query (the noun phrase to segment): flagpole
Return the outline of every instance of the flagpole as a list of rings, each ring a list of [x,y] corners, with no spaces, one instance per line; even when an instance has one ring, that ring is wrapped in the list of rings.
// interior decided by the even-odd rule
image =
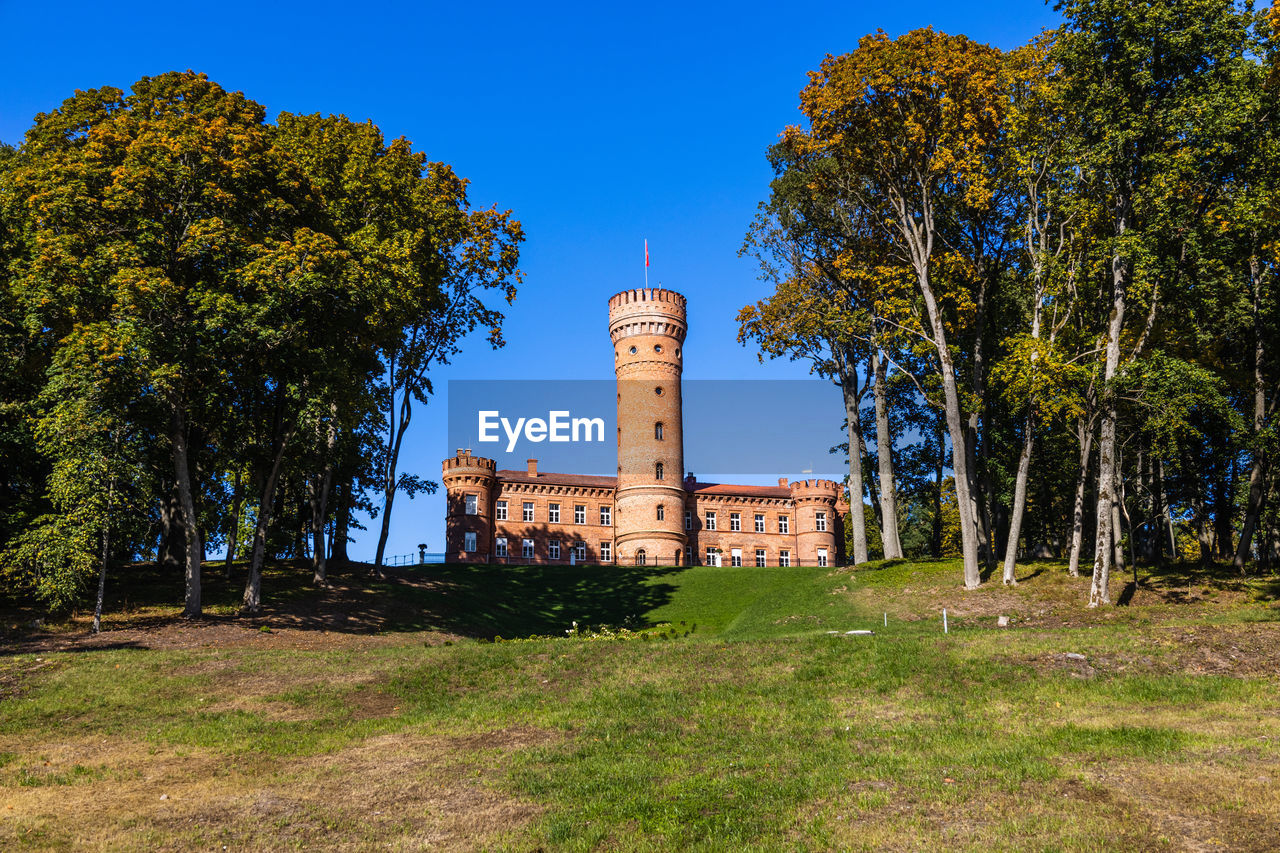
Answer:
[[[648,288],[648,276],[649,256],[647,244],[647,237],[645,240],[645,267],[644,271],[645,275],[645,285],[646,291]]]

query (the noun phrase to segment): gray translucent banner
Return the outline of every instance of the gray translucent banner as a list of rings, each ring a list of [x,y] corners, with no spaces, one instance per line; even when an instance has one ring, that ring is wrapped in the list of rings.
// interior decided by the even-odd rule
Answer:
[[[705,483],[726,475],[784,477],[821,477],[840,480],[847,471],[844,454],[830,451],[845,440],[843,405],[838,387],[823,380],[684,380],[681,395],[685,468]],[[527,459],[538,459],[540,471],[614,476],[617,468],[618,402],[620,382],[605,380],[451,380],[448,384],[448,444],[444,456],[451,457],[457,449],[470,449],[474,454],[494,459],[499,469],[524,470]],[[655,393],[655,382],[634,380],[647,393]]]

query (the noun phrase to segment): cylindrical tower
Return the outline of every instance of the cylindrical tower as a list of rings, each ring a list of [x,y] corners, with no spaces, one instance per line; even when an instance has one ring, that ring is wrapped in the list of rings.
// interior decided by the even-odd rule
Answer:
[[[458,449],[454,458],[444,460],[442,477],[447,493],[446,528],[446,562],[487,563],[490,559],[493,535],[493,502],[497,485],[495,460],[483,457],[473,456],[470,450]]]
[[[797,564],[807,566],[836,565],[839,558],[837,533],[841,528],[841,520],[837,510],[837,503],[841,493],[840,485],[830,480],[815,479],[796,482],[790,485],[795,507],[797,548]]]
[[[682,524],[685,501],[681,388],[682,348],[687,329],[685,296],[662,288],[623,291],[609,299],[610,334],[615,352],[618,405],[618,479],[616,497],[615,541],[618,565],[669,565],[682,563],[686,537]]]

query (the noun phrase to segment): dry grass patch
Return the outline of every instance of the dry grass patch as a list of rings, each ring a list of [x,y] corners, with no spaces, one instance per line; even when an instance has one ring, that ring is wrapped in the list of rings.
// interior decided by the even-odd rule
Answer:
[[[497,781],[498,770],[514,752],[552,742],[554,735],[540,729],[516,728],[462,735],[395,734],[373,737],[336,752],[296,760],[217,756],[201,750],[155,749],[145,744],[101,741],[48,742],[34,759],[21,755],[14,764],[38,763],[52,780],[56,770],[89,765],[96,773],[69,784],[20,785],[10,772],[0,788],[0,847],[105,850],[150,847],[185,850],[227,845],[232,849],[276,850],[289,848],[431,850],[471,850],[492,846],[538,817],[541,809],[504,791]]]

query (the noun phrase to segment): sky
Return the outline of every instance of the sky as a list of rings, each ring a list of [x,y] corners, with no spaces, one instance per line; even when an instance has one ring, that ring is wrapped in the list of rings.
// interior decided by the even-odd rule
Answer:
[[[681,291],[690,301],[684,377],[713,380],[806,378],[804,364],[759,363],[755,351],[737,344],[736,311],[769,293],[752,260],[737,253],[771,176],[764,154],[785,126],[799,122],[798,93],[825,55],[850,52],[862,36],[882,29],[892,37],[924,25],[1011,49],[1058,22],[1052,7],[1041,2],[785,3],[327,3],[37,3],[0,0],[0,141],[18,145],[35,114],[54,108],[77,90],[111,85],[126,89],[139,78],[172,70],[194,69],[278,112],[339,114],[376,123],[388,137],[402,136],[469,179],[472,206],[510,209],[526,230],[520,265],[525,277],[503,327],[507,346],[494,352],[478,337],[432,378],[441,393],[415,415],[401,457],[401,469],[438,481],[447,446],[447,382],[473,379],[606,380],[613,376],[606,303],[610,294],[644,285],[644,240],[650,251],[649,283]],[[396,500],[387,554],[443,550],[443,493]],[[353,559],[371,559],[376,546],[376,523],[349,547]],[[837,438],[842,414],[832,413]]]

